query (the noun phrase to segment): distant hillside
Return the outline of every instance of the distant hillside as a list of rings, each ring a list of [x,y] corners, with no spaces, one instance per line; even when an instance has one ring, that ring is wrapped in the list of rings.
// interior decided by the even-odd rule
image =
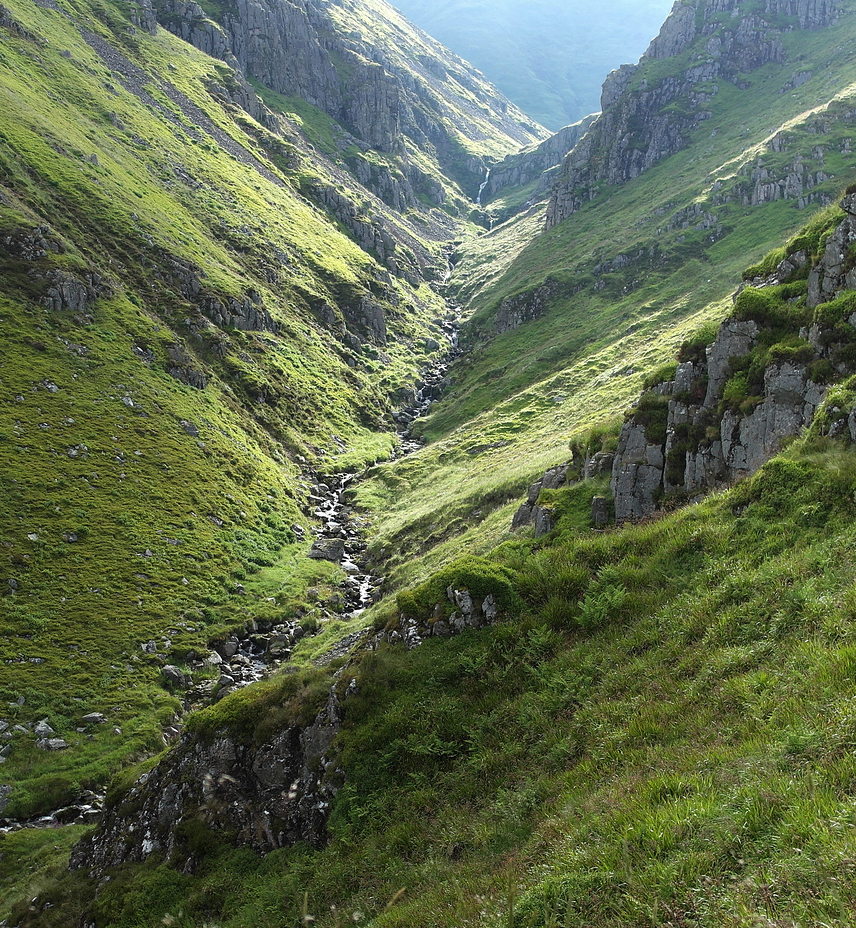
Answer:
[[[671,0],[614,0],[606,5],[584,0],[398,0],[393,4],[425,30],[482,70],[507,96],[532,117],[549,128],[559,129],[599,109],[600,90],[605,74],[624,63],[638,60],[671,7]]]

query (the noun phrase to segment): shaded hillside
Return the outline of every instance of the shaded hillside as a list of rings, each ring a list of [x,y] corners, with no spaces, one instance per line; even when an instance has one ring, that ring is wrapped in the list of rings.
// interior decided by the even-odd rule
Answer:
[[[307,602],[306,590],[334,599],[342,574],[336,565],[309,560],[313,474],[358,467],[389,454],[396,441],[391,413],[425,365],[448,349],[444,305],[425,283],[446,275],[445,243],[469,202],[454,180],[441,176],[437,150],[408,151],[419,117],[438,126],[451,149],[462,127],[493,156],[533,137],[525,120],[455,61],[448,82],[374,64],[365,68],[402,103],[390,152],[379,152],[309,101],[284,96],[285,79],[255,91],[231,60],[216,61],[157,25],[150,8],[98,3],[73,6],[15,0],[0,10],[0,251],[3,342],[0,409],[4,486],[0,508],[0,576],[3,727],[17,731],[12,745],[4,745],[0,812],[21,816],[52,808],[84,789],[97,788],[120,766],[163,747],[162,731],[181,704],[161,674],[163,665],[207,652],[208,641],[249,621],[307,611],[322,620],[334,610]],[[476,122],[458,112],[450,85],[464,86],[467,105],[480,109]],[[436,45],[418,36],[425,73],[437,70]],[[329,20],[323,30],[327,45],[355,43]],[[217,30],[190,7],[199,44]],[[33,726],[44,719],[59,749],[38,743]],[[372,3],[364,8],[367,21],[392,12]],[[80,725],[91,712],[102,712],[111,724]]]

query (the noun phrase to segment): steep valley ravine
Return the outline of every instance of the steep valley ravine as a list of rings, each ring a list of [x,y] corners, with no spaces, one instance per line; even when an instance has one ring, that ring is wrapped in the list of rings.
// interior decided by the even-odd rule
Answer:
[[[341,600],[335,616],[346,623],[357,618],[383,595],[384,578],[376,573],[377,566],[366,563],[363,519],[351,506],[349,495],[362,478],[359,472],[325,474],[306,472],[312,484],[308,499],[313,517],[319,522],[310,556],[338,563],[345,575],[341,585]],[[163,734],[164,744],[172,744],[180,737],[183,716],[241,688],[257,683],[288,665],[292,648],[305,633],[296,620],[286,624],[258,623],[235,630],[225,643],[213,644],[210,654],[192,664],[197,670],[213,664],[220,672],[220,677],[195,686],[176,668],[165,668],[166,672],[175,671],[174,682],[184,692],[182,715],[176,715]],[[413,435],[412,427],[441,397],[451,364],[459,355],[460,307],[450,302],[446,314],[438,321],[448,341],[448,349],[421,376],[408,401],[393,414],[397,433],[396,458],[417,453],[425,443]],[[76,800],[33,818],[19,820],[0,817],[0,835],[27,829],[40,829],[97,823],[101,815],[107,791],[86,791]],[[341,639],[315,661],[320,666],[345,655],[368,633],[363,629]],[[451,264],[439,287],[444,289],[451,274]]]

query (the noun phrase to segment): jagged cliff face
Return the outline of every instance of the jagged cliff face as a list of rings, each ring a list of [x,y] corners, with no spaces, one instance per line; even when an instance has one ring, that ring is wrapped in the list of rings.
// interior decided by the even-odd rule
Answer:
[[[483,157],[502,155],[544,136],[547,132],[515,108],[469,66],[403,20],[390,6],[378,0],[335,0],[240,0],[222,5],[213,17],[192,0],[157,0],[157,16],[162,24],[210,55],[235,64],[245,76],[285,96],[302,98],[329,115],[353,135],[353,144],[397,157],[410,187],[431,186],[419,164],[427,154],[437,165],[437,175],[452,177],[473,193],[481,178]],[[386,181],[368,176],[361,179],[375,190]],[[423,157],[408,157],[408,150]]]
[[[664,498],[688,499],[753,474],[791,439],[811,426],[833,380],[844,378],[855,370],[850,346],[856,337],[856,313],[847,308],[816,314],[784,342],[787,332],[778,332],[779,345],[760,351],[765,342],[769,345],[771,324],[763,303],[753,302],[754,291],[748,290],[737,299],[737,317],[724,321],[713,343],[695,357],[683,357],[673,380],[658,384],[643,397],[635,414],[623,426],[613,467],[611,484],[618,522],[646,517],[661,507]],[[814,263],[799,246],[783,259],[773,274],[750,281],[755,290],[782,287],[807,278],[807,295],[801,298],[798,289],[784,297],[796,303],[802,299],[809,311],[834,300],[856,284],[851,248],[856,240],[856,196],[848,195],[841,204],[846,215],[829,237],[821,256]]]
[[[497,164],[492,166],[481,196],[481,205],[485,206],[493,199],[509,188],[522,187],[538,182],[529,199],[536,200],[545,197],[549,192],[555,179],[555,173],[565,157],[578,143],[596,119],[596,115],[590,115],[576,123],[566,127],[539,144],[507,157]]]
[[[699,0],[695,3],[677,2],[661,31],[637,66],[624,66],[610,75],[604,85],[601,117],[567,159],[552,195],[547,216],[548,228],[562,222],[597,195],[602,186],[625,183],[686,146],[693,132],[709,117],[706,107],[726,81],[741,87],[740,75],[785,58],[782,36],[796,29],[817,29],[834,24],[840,5],[832,0],[768,0],[760,5],[742,0]]]
[[[344,779],[332,755],[333,742],[341,727],[342,701],[357,690],[352,679],[348,684],[331,688],[325,704],[310,723],[278,726],[269,736],[254,740],[244,731],[222,728],[204,736],[186,735],[162,762],[138,779],[127,792],[109,803],[99,828],[74,848],[70,867],[102,876],[110,867],[146,861],[150,856],[168,860],[188,874],[198,863],[182,841],[189,827],[201,825],[222,836],[263,853],[302,842],[318,848],[325,842],[330,805]]]

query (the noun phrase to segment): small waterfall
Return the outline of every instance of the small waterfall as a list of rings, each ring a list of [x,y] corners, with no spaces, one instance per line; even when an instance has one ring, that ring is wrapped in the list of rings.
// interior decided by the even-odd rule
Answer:
[[[485,177],[479,188],[478,195],[476,201],[477,206],[482,206],[482,196],[490,181],[492,168],[488,167],[486,169]]]

